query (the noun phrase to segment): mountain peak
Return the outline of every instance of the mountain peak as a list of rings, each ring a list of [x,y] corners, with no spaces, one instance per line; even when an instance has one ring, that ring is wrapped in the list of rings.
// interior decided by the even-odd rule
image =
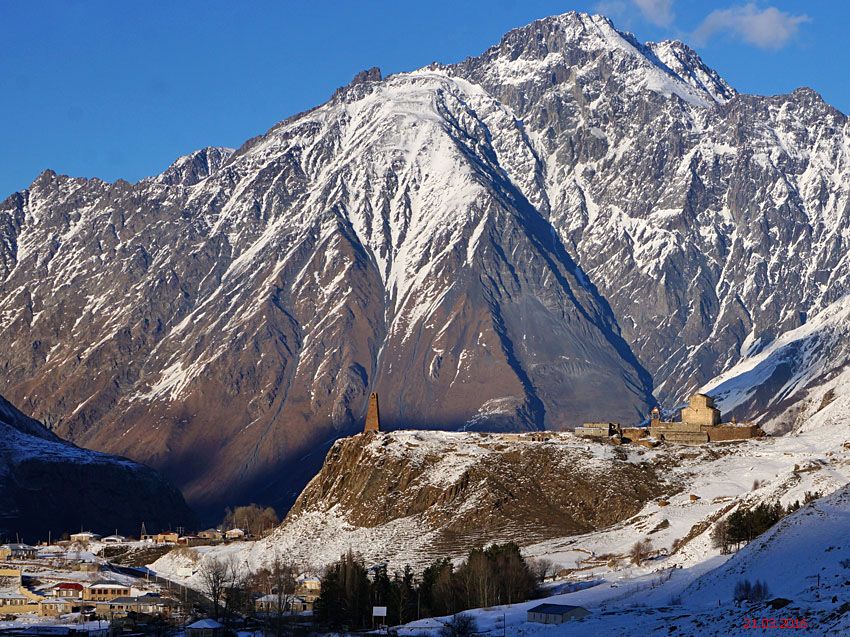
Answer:
[[[642,44],[632,33],[619,31],[608,17],[574,11],[541,19],[508,32],[499,43],[477,58],[471,58],[458,65],[462,74],[469,74],[482,83],[501,86],[575,82],[583,84],[596,78],[606,85],[610,76],[617,75],[624,91],[639,92],[647,90],[666,95],[675,95],[693,105],[703,107],[725,103],[734,97],[735,91],[689,47],[678,41]]]
[[[725,103],[734,97],[737,93],[715,70],[706,65],[697,53],[691,48],[679,40],[666,40],[658,43],[648,42],[645,47],[654,54],[658,61],[686,83],[699,90],[707,92],[719,103]]]
[[[591,51],[621,46],[619,40],[625,40],[624,35],[617,31],[610,19],[604,16],[572,11],[564,14],[543,18],[512,30],[505,34],[499,44],[488,51],[502,55],[508,55],[512,60],[520,57],[541,59],[552,53],[563,53],[573,49]]]
[[[221,167],[234,152],[234,149],[223,147],[205,147],[181,157],[174,161],[163,173],[150,179],[150,181],[166,185],[175,185],[180,184],[186,186],[193,185],[204,179]]]

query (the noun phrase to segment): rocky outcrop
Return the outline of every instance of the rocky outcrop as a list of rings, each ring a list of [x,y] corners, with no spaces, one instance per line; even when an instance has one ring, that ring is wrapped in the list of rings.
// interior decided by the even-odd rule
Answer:
[[[637,514],[648,500],[672,489],[649,463],[637,461],[625,450],[602,445],[586,445],[569,434],[555,435],[544,441],[531,434],[513,435],[398,431],[389,433],[368,432],[338,441],[329,452],[321,470],[300,495],[277,534],[284,537],[304,519],[336,518],[348,527],[372,530],[377,535],[397,524],[416,528],[429,541],[423,551],[430,555],[499,540],[514,540],[523,544],[603,529]],[[339,522],[329,526],[328,534],[338,534]],[[340,541],[335,535],[326,539],[331,545]]]
[[[187,506],[180,492],[151,469],[126,459],[82,449],[59,439],[36,421],[25,416],[0,396],[0,537],[11,538],[19,536],[26,541],[46,540],[50,532],[55,539],[63,532],[72,532],[84,527],[104,531],[137,534],[143,521],[150,530],[194,526],[194,514]]]

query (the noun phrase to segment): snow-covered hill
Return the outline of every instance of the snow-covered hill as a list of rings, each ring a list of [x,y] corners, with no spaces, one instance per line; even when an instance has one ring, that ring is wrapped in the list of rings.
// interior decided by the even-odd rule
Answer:
[[[137,532],[143,521],[153,530],[178,524],[187,525],[194,523],[194,516],[177,490],[149,468],[127,459],[79,448],[58,438],[36,421],[26,416],[0,396],[0,536],[7,538],[17,536],[32,543],[47,539],[50,532],[57,538],[62,533],[94,525],[101,531],[119,529],[124,533]]]
[[[385,424],[397,427],[502,429],[563,429],[587,419],[638,421],[656,400],[672,403],[823,311],[848,291],[850,136],[847,119],[808,88],[772,98],[739,94],[681,42],[642,44],[601,17],[569,12],[516,29],[480,56],[383,78],[375,69],[361,74],[324,104],[286,120],[235,150],[209,148],[181,158],[162,174],[135,184],[73,178],[48,172],[0,205],[0,344],[7,354],[0,392],[74,442],[149,462],[177,481],[193,501],[215,512],[223,502],[251,498],[288,506],[317,467],[332,440],[358,428],[370,391],[379,391]]]
[[[206,559],[237,553],[240,563],[259,568],[278,555],[319,569],[352,548],[370,563],[385,563],[400,570],[407,562],[419,567],[439,557],[461,558],[472,546],[510,540],[518,542],[529,556],[547,558],[582,577],[624,577],[623,562],[612,570],[607,558],[596,561],[588,556],[625,556],[636,539],[649,536],[656,548],[672,555],[663,565],[696,566],[719,554],[708,539],[712,524],[738,506],[752,507],[761,502],[793,503],[809,492],[831,493],[850,482],[850,428],[847,420],[829,420],[829,410],[841,408],[836,403],[823,409],[807,430],[776,438],[695,447],[671,445],[652,449],[587,442],[568,433],[551,435],[550,440],[534,440],[534,436],[410,431],[359,435],[336,443],[319,474],[309,484],[279,529],[263,540],[214,548],[198,547]],[[153,569],[192,585],[199,565],[181,554],[164,556]]]
[[[850,414],[850,404],[847,399],[847,390],[850,383],[850,297],[843,297],[830,305],[804,325],[784,333],[758,353],[744,358],[740,362],[705,385],[701,390],[715,397],[720,408],[725,412],[742,416],[755,415],[767,430],[781,433],[801,424],[835,401],[840,402],[830,411],[844,415]]]
[[[491,630],[513,637],[524,635],[542,636],[567,634],[575,637],[672,634],[711,636],[745,635],[776,630],[809,635],[846,635],[850,629],[850,604],[846,601],[850,566],[850,487],[844,487],[834,494],[811,504],[781,521],[773,528],[729,559],[715,558],[681,569],[665,569],[663,565],[654,572],[636,572],[615,587],[608,583],[525,603],[470,611],[480,632]],[[582,606],[592,611],[590,617],[561,626],[543,625],[527,621],[527,610],[545,601]],[[771,594],[766,602],[737,604],[732,599],[736,584],[743,580],[767,582]],[[399,635],[435,635],[446,618],[417,621],[399,629]]]

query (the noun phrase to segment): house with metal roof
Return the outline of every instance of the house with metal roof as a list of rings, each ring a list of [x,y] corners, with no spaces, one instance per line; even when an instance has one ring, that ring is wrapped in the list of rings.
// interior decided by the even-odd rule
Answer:
[[[185,633],[186,637],[221,637],[224,633],[224,627],[221,623],[209,618],[205,618],[197,621],[185,627]]]
[[[560,624],[567,621],[581,619],[591,614],[587,609],[579,606],[549,603],[544,603],[527,610],[527,621],[548,624]]]
[[[0,559],[4,560],[13,559],[32,559],[37,557],[37,550],[35,547],[21,543],[10,543],[0,546]]]

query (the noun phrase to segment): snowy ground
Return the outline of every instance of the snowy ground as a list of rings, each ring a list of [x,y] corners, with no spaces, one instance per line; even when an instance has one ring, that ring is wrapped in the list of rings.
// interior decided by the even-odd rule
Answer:
[[[608,581],[587,589],[521,604],[468,611],[475,617],[479,631],[514,636],[537,635],[624,635],[635,634],[722,635],[751,634],[765,630],[745,627],[750,617],[782,631],[783,620],[806,620],[808,628],[798,630],[806,635],[847,635],[850,631],[850,485],[784,519],[769,531],[733,556],[714,556],[685,567],[642,574],[621,572],[619,576],[609,575]],[[561,626],[548,626],[526,622],[527,610],[543,601],[582,606],[593,612],[590,617]],[[770,599],[784,598],[790,601],[782,609],[764,604],[751,606],[735,604],[732,600],[734,585],[743,578],[766,580],[771,590]],[[434,618],[411,623],[401,628],[400,635],[421,635],[435,633],[446,618]]]

